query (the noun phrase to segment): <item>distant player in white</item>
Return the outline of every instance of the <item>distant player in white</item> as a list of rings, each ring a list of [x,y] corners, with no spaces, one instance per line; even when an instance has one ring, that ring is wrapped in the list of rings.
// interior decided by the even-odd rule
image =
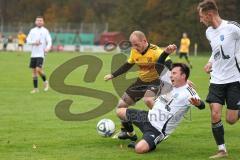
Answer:
[[[172,85],[172,89],[168,92],[160,93],[160,96],[156,100],[153,108],[148,111],[143,111],[134,109],[120,108],[117,109],[117,113],[120,118],[124,120],[133,122],[143,133],[143,137],[135,146],[135,151],[138,153],[145,153],[155,149],[157,144],[163,140],[167,136],[173,132],[178,125],[185,114],[188,110],[191,104],[201,109],[205,109],[205,105],[203,101],[201,101],[196,91],[187,84],[187,80],[190,74],[190,70],[188,66],[182,63],[174,63],[172,68],[170,77]],[[162,90],[166,91],[169,87],[165,88],[165,81],[162,85]],[[125,128],[128,129],[128,133],[131,135],[133,131],[133,128]]]
[[[44,82],[44,91],[47,91],[48,89],[48,82],[46,78],[46,76],[43,70],[43,66],[44,58],[45,54],[50,51],[52,44],[52,40],[48,30],[44,27],[44,21],[43,17],[39,16],[38,16],[35,21],[36,27],[35,27],[32,29],[30,31],[27,37],[27,44],[32,46],[31,58],[29,67],[32,68],[32,73],[34,89],[30,92],[32,93],[36,93],[39,92],[38,87],[38,76],[39,74]]]
[[[224,129],[221,120],[222,107],[226,101],[227,109],[226,116],[226,120],[229,124],[233,124],[238,121],[240,114],[239,110],[240,108],[240,70],[237,57],[240,55],[240,25],[235,22],[223,20],[219,15],[217,6],[214,0],[205,0],[199,4],[198,9],[201,22],[208,27],[206,31],[206,36],[210,43],[212,50],[212,54],[208,62],[204,68],[207,73],[210,73],[211,77],[209,89],[209,93],[206,100],[210,105],[211,112],[212,132],[216,142],[218,146],[218,153],[208,158],[215,158],[226,157],[228,154],[225,146],[224,137]]]

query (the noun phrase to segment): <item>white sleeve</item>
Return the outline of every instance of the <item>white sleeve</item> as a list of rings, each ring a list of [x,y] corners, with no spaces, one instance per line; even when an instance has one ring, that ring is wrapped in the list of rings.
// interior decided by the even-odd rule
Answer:
[[[211,57],[210,57],[208,62],[209,62],[213,63],[214,59],[214,57],[212,53]]]
[[[166,94],[172,91],[173,88],[172,83],[170,78],[171,72],[168,70],[165,71],[164,69],[165,72],[162,72],[161,76],[160,74],[161,85],[160,83],[160,88],[161,94]]]
[[[164,72],[163,70],[160,76],[160,79],[163,81],[171,84],[171,78],[170,80],[171,71],[167,70],[169,69],[164,69]]]
[[[34,36],[33,38],[33,33],[32,29],[31,29],[27,37],[27,44],[32,45],[35,43]]]
[[[209,34],[209,27],[206,31],[206,34],[205,32],[207,40],[210,42],[209,36],[210,32]],[[211,56],[208,61],[209,62],[213,63],[214,59],[213,54],[212,52]]]
[[[231,27],[232,25],[231,29],[232,27],[232,34],[235,40],[236,38],[237,42],[237,44],[236,48],[237,46],[235,54],[237,63],[238,63],[238,66],[240,66],[240,49],[239,51],[240,46],[238,45],[240,40],[240,24],[236,22],[233,21],[228,23],[232,24]]]
[[[47,44],[46,48],[49,49],[51,49],[52,45],[52,39],[48,30],[46,32],[46,40]]]
[[[210,35],[210,29],[208,27],[205,33],[205,35],[208,41],[210,42],[209,33]]]
[[[195,90],[196,89],[191,88],[193,87],[188,87],[188,97],[187,101],[189,102],[185,102],[190,104],[188,105],[191,105],[189,101],[189,99],[193,97],[198,99],[201,100],[201,99],[198,94]]]
[[[239,24],[236,22],[228,22],[232,24],[232,30],[234,38],[238,40],[240,39],[240,24]]]

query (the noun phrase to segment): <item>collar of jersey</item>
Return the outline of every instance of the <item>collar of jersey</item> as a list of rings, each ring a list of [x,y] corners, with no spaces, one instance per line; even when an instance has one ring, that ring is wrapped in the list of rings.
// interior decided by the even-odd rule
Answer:
[[[142,55],[146,54],[146,53],[148,50],[150,46],[150,43],[148,43],[148,45],[146,49],[141,53]]]

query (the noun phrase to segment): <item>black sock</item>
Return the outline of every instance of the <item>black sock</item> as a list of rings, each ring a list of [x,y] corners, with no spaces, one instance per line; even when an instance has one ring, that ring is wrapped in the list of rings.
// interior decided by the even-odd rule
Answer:
[[[44,74],[42,74],[41,77],[44,82],[46,81],[46,75]]]
[[[190,67],[191,65],[191,63],[187,57],[186,60],[189,65]]]
[[[129,121],[122,121],[121,123],[124,128],[123,130],[124,130],[128,132],[133,132],[134,128],[133,130],[133,126],[131,122]]]
[[[212,132],[215,139],[217,145],[221,145],[225,143],[224,140],[224,128],[222,123],[221,120],[220,121],[216,123],[212,123]]]
[[[34,88],[38,88],[38,77],[33,77],[33,82]]]
[[[239,109],[238,115],[238,119],[240,119],[240,111]]]

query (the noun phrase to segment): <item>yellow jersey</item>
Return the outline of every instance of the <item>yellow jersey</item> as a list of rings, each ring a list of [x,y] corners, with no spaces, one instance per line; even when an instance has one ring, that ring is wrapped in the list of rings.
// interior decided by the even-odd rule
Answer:
[[[139,68],[138,74],[140,79],[145,82],[150,82],[159,78],[159,75],[156,69],[155,70],[155,65],[163,51],[163,50],[158,47],[158,46],[151,44],[147,50],[144,55],[138,52],[138,51],[132,48],[131,51],[130,56],[128,59],[128,63],[133,64],[137,64]],[[170,57],[167,57],[166,60],[170,59]]]
[[[25,44],[26,36],[24,33],[21,33],[17,35],[18,39],[18,44],[23,45]]]
[[[180,43],[180,47],[179,52],[182,53],[189,53],[190,39],[188,38],[182,38]]]

